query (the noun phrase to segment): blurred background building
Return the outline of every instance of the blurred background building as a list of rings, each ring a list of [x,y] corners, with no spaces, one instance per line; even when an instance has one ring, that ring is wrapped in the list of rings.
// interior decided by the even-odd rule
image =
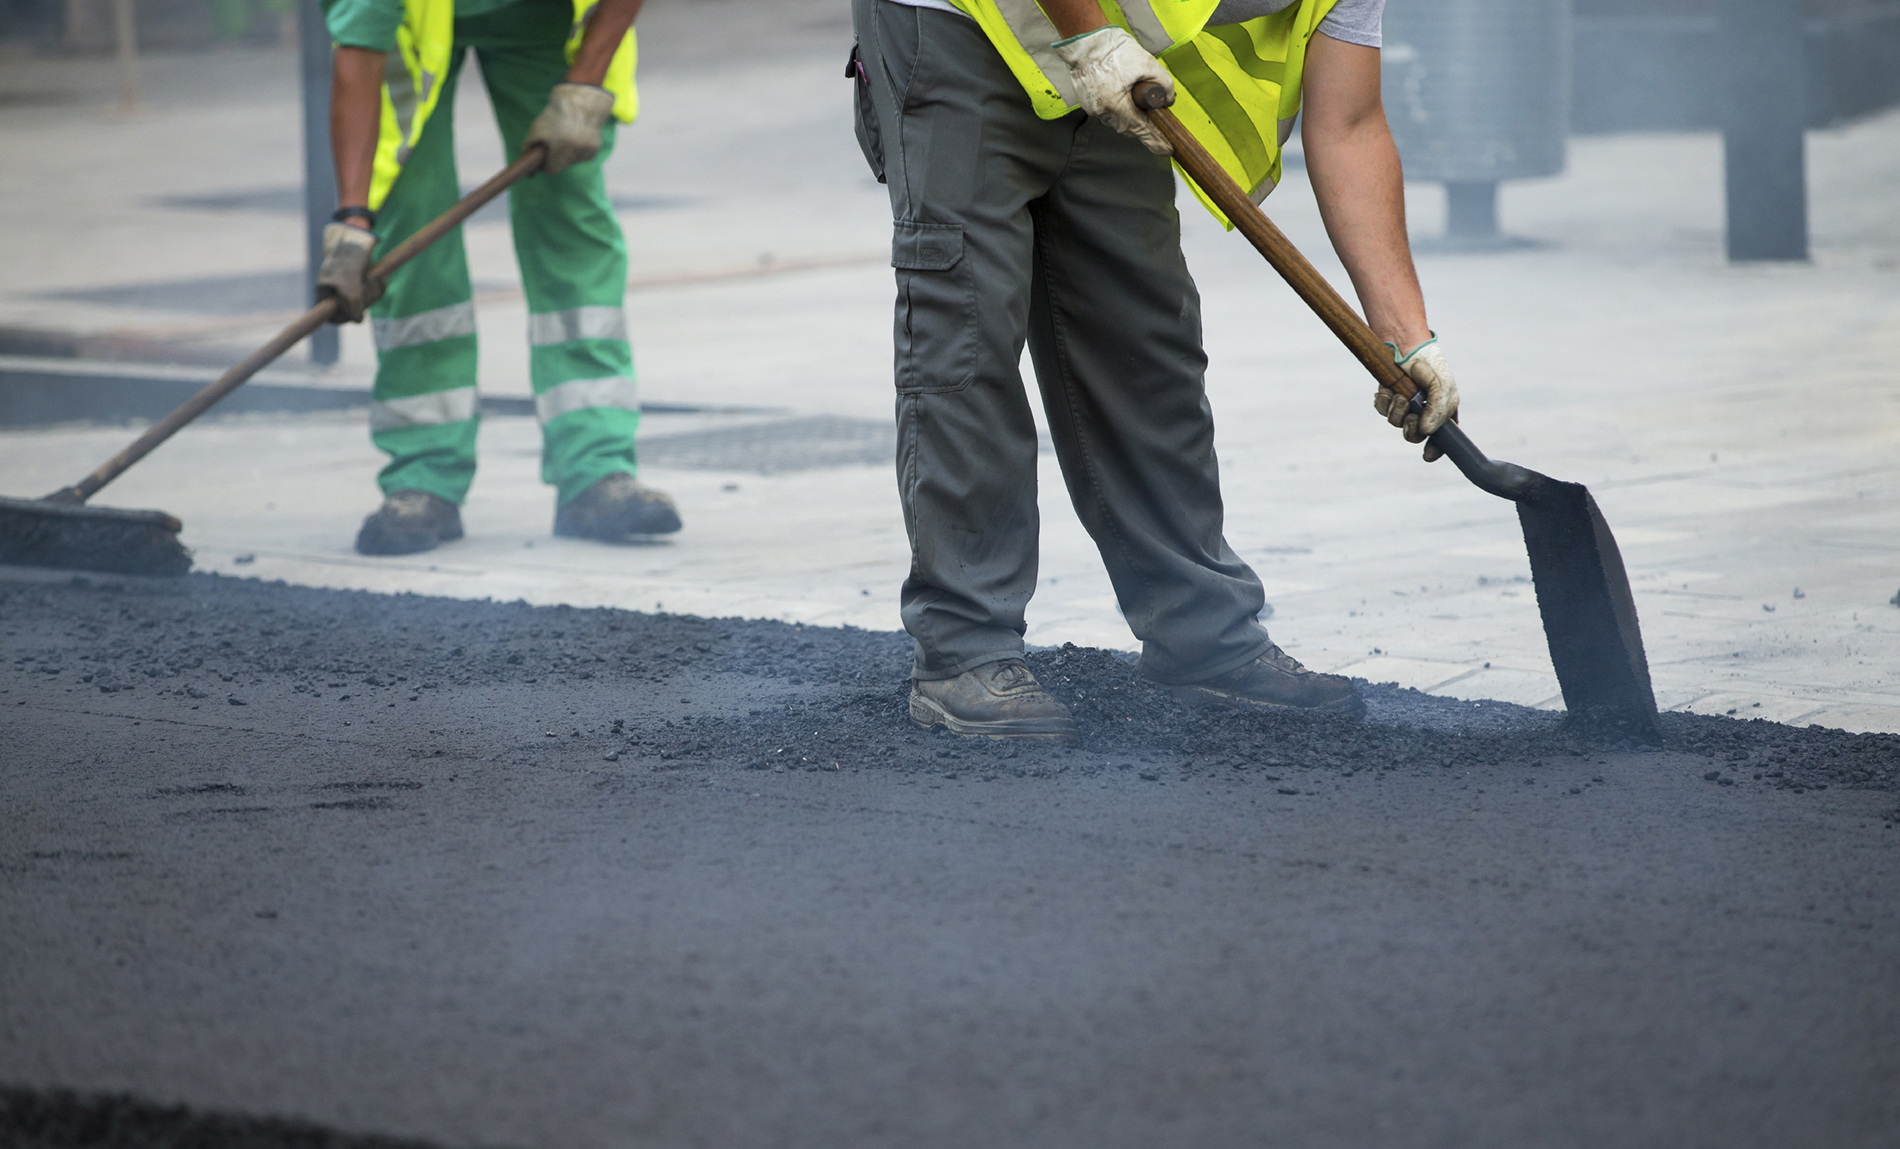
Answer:
[[[1499,229],[1496,191],[1501,181],[1556,175],[1564,167],[1564,140],[1572,133],[1720,130],[1726,139],[1730,258],[1799,259],[1807,256],[1802,134],[1900,103],[1900,4],[1892,0],[1395,0],[1386,11],[1386,106],[1411,181],[1442,182],[1448,194],[1444,246],[1468,251],[1515,246]]]
[[[267,44],[295,37],[294,0],[135,0],[139,46],[152,50],[191,50],[238,43]],[[0,0],[0,38],[9,48],[78,54],[110,54],[116,47],[114,0]]]
[[[1572,0],[1574,28],[1572,55],[1572,131],[1583,134],[1639,130],[1721,129],[1726,78],[1721,41],[1722,0]],[[1799,0],[1803,101],[1808,127],[1829,126],[1900,103],[1900,3],[1895,0]],[[1408,0],[1395,0],[1393,8],[1408,8]]]
[[[1522,43],[1568,79],[1571,130],[1581,133],[1720,127],[1722,76],[1718,0],[1389,0],[1388,29],[1410,38],[1432,23],[1496,17],[1508,21],[1503,37]],[[1805,104],[1809,126],[1826,126],[1900,102],[1900,0],[1801,0]],[[159,50],[204,48],[233,43],[261,44],[295,36],[294,0],[135,0],[140,45]],[[0,44],[15,51],[108,54],[114,49],[113,0],[0,0]],[[1549,59],[1544,26],[1566,14],[1571,24],[1567,61]]]

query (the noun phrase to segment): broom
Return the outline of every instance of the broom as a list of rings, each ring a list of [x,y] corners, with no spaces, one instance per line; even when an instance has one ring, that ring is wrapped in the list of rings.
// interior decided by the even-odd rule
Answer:
[[[181,520],[165,512],[86,506],[92,496],[297,343],[332,320],[338,303],[326,297],[253,353],[153,425],[128,446],[78,482],[37,500],[0,498],[0,564],[44,566],[140,575],[181,576],[191,568],[191,552],[180,542]],[[521,157],[404,241],[371,268],[368,276],[384,282],[393,272],[519,180],[539,169],[546,155],[543,145],[529,147]]]

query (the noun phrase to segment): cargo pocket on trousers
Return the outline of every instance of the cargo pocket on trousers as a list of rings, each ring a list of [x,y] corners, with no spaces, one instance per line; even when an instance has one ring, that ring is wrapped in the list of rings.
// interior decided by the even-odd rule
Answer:
[[[855,135],[865,158],[879,184],[886,183],[885,163],[880,130],[871,98],[870,79],[862,60],[858,43],[853,43],[845,74],[852,82],[854,93],[853,115]]]
[[[892,252],[898,290],[895,321],[896,385],[900,393],[950,392],[966,388],[976,375],[978,340],[976,294],[968,260],[964,260],[964,238],[962,225],[895,221]]]

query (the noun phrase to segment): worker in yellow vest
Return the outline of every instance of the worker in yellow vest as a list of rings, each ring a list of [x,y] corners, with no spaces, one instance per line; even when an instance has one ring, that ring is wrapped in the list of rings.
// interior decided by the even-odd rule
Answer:
[[[1364,704],[1348,678],[1311,672],[1275,646],[1258,620],[1265,599],[1259,579],[1225,542],[1197,292],[1182,257],[1168,146],[1131,102],[1132,87],[1151,80],[1175,92],[1177,114],[1240,184],[1262,198],[1280,179],[1280,150],[1301,115],[1306,167],[1328,230],[1371,324],[1428,398],[1422,416],[1387,391],[1374,406],[1416,443],[1457,412],[1456,383],[1428,324],[1405,233],[1400,165],[1380,104],[1378,0],[854,0],[859,140],[892,201],[899,488],[913,556],[900,607],[915,646],[909,714],[917,723],[963,734],[1068,741],[1077,735],[1072,715],[1038,685],[1022,659],[1025,610],[1037,577],[1036,430],[1017,364],[1026,341],[1069,496],[1104,559],[1126,621],[1143,646],[1138,669],[1191,704],[1361,712]]]
[[[363,525],[355,543],[362,554],[414,554],[463,535],[459,511],[474,475],[478,414],[475,310],[460,228],[443,237],[392,276],[385,293],[365,275],[371,263],[456,202],[461,194],[454,158],[453,97],[469,50],[476,54],[510,156],[535,143],[547,148],[543,169],[509,190],[510,218],[527,301],[532,386],[543,435],[542,476],[556,488],[555,534],[617,542],[680,529],[672,500],[636,481],[635,434],[639,411],[624,309],[628,254],[601,174],[617,126],[636,117],[634,22],[641,0],[323,0],[326,19],[335,42],[331,126],[341,210],[325,232],[318,290],[339,300],[340,322],[372,321],[378,357],[370,420],[372,441],[391,458],[378,476],[385,502]]]

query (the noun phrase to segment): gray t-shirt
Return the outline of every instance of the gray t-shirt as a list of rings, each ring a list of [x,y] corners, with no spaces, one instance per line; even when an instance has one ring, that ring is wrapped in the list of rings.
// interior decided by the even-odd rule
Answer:
[[[1361,46],[1377,48],[1382,46],[1381,24],[1385,0],[1340,0],[1319,24],[1319,30],[1335,39]],[[1208,21],[1210,25],[1233,24],[1278,12],[1292,5],[1297,0],[1222,0]]]
[[[1376,48],[1382,45],[1381,24],[1385,0],[1340,0],[1319,25],[1319,29],[1335,39],[1358,45]],[[1298,0],[1222,0],[1209,20],[1210,25],[1232,24],[1278,12],[1292,5]],[[947,11],[965,16],[947,0],[892,0],[901,5]]]

